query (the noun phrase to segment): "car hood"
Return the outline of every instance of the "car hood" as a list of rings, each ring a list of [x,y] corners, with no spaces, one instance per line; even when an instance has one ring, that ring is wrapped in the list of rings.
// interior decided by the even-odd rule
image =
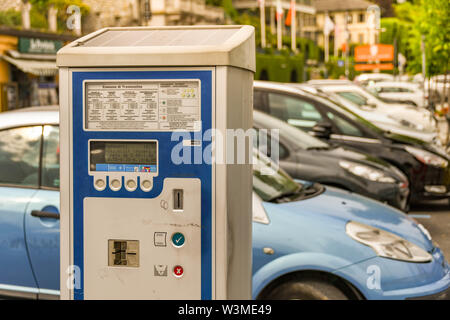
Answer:
[[[450,156],[446,153],[445,149],[440,146],[409,136],[394,133],[385,133],[384,137],[390,140],[395,143],[398,143],[404,145],[410,145],[415,146],[434,153],[443,157],[448,160],[450,160]]]
[[[319,155],[331,158],[335,160],[346,160],[351,161],[370,166],[375,167],[381,170],[386,170],[390,171],[390,175],[394,176],[401,180],[404,180],[404,177],[399,177],[398,171],[392,168],[394,167],[385,161],[367,154],[354,150],[348,148],[340,147],[331,147],[333,148],[314,151],[312,151],[321,154]]]
[[[406,138],[410,137],[415,140],[419,140],[421,142],[432,143],[437,137],[437,132],[424,132],[411,129],[401,126],[393,125],[388,123],[373,121],[376,125],[385,131],[389,133],[400,135]]]
[[[390,105],[390,104],[380,109],[380,110],[396,120],[401,122],[406,121],[414,124],[418,124],[423,127],[419,131],[431,132],[435,132],[434,122],[429,111],[425,110],[419,110],[415,108],[407,107],[400,105]]]
[[[358,222],[382,229],[397,235],[419,246],[429,252],[433,249],[432,243],[423,232],[415,221],[402,212],[394,208],[374,200],[343,190],[327,186],[324,192],[318,196],[303,200],[280,204],[286,210],[292,211],[294,210],[300,214],[303,212],[313,213],[317,215],[328,216],[333,219],[342,220],[345,224],[349,221],[354,221]],[[302,182],[307,187],[309,183]]]

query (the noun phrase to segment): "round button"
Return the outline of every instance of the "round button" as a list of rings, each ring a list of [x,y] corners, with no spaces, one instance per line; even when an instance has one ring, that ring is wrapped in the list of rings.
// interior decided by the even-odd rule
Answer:
[[[101,190],[100,191],[105,189],[106,183],[103,179],[97,179],[95,182],[95,186],[97,190]]]
[[[144,190],[150,190],[151,186],[152,188],[152,183],[148,180],[144,180],[141,185]]]
[[[111,187],[113,190],[117,190],[120,189],[121,183],[118,179],[115,179],[111,181]]]
[[[184,273],[184,270],[182,266],[181,266],[178,265],[173,268],[173,275],[178,278],[182,277]]]
[[[185,237],[182,233],[178,232],[173,234],[171,240],[172,240],[172,244],[176,247],[182,247],[184,245],[185,241]]]
[[[128,180],[126,184],[128,189],[132,190],[136,189],[136,185],[137,187],[135,180]]]

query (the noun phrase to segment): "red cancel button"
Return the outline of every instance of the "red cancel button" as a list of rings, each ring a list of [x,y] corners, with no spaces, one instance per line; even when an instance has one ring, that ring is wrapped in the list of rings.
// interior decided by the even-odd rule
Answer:
[[[182,266],[181,266],[178,265],[173,268],[173,273],[175,277],[179,277],[178,278],[183,276],[184,272],[184,270]]]

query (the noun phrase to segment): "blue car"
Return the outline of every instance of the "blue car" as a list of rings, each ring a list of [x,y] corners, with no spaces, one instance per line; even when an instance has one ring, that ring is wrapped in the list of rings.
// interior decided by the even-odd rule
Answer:
[[[441,251],[433,242],[425,229],[399,211],[375,201],[340,190],[312,183],[292,180],[286,173],[278,169],[262,156],[254,167],[253,222],[253,299],[403,299],[426,298],[449,299],[450,271]],[[58,107],[39,107],[4,113],[0,114],[0,296],[40,299],[59,298],[59,164]]]

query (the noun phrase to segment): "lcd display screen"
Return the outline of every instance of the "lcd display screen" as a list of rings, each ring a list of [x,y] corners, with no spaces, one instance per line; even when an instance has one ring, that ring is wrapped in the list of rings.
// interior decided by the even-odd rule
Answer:
[[[157,172],[157,142],[155,141],[136,142],[108,141],[90,141],[90,171],[97,171],[120,172]]]

